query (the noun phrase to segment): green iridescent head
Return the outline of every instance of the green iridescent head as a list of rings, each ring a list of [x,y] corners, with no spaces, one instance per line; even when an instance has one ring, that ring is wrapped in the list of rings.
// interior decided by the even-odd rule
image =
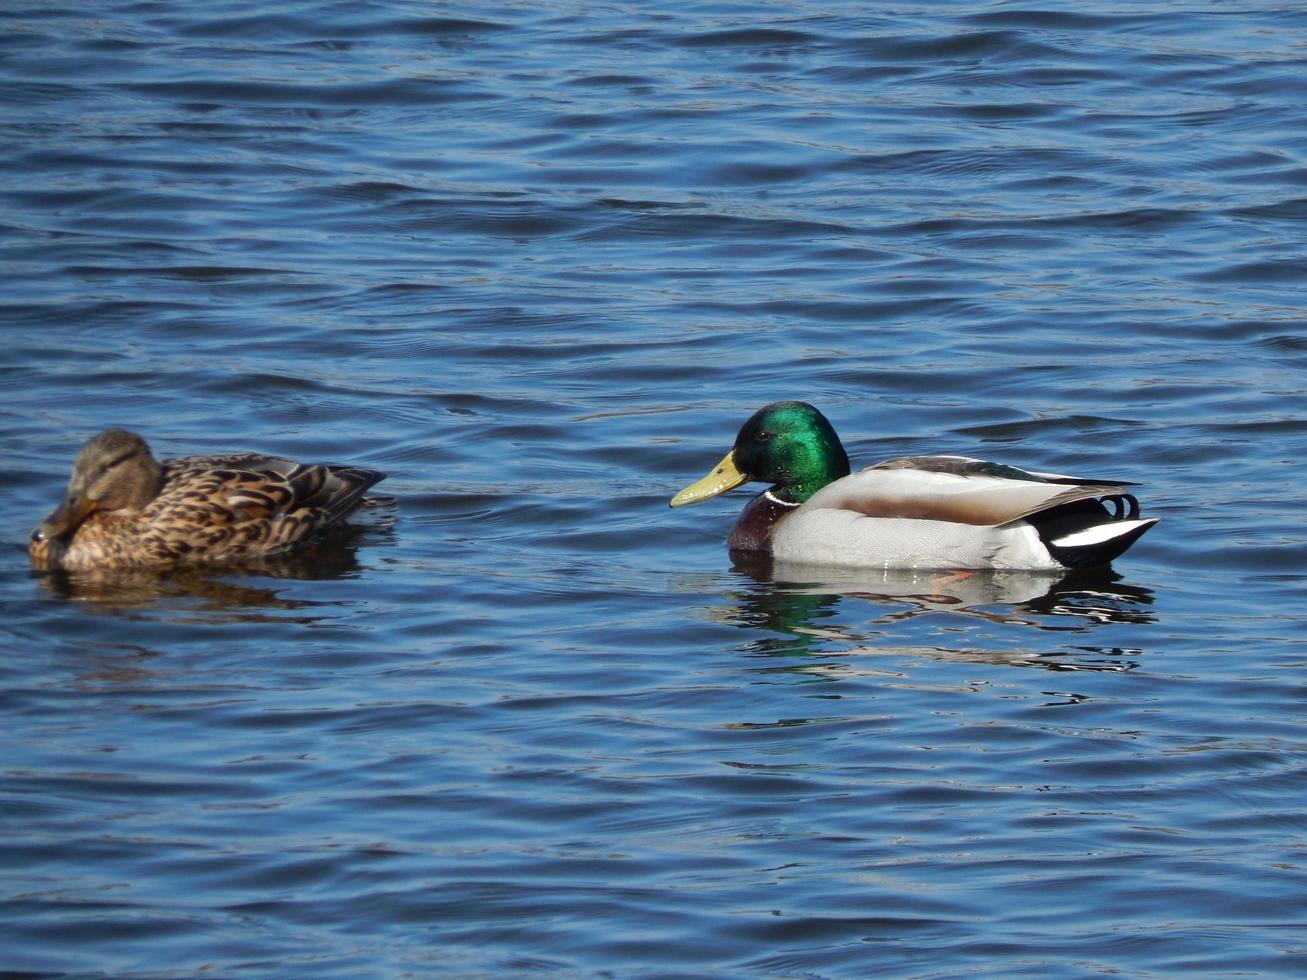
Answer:
[[[771,483],[770,492],[779,499],[791,503],[801,503],[826,484],[850,474],[847,454],[829,421],[814,407],[804,402],[783,401],[767,405],[753,414],[739,431],[733,448],[709,474],[679,492],[671,501],[671,506],[680,506],[712,497],[745,482]]]

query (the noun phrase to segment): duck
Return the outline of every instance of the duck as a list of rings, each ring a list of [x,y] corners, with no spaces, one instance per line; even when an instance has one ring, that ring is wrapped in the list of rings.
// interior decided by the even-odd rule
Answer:
[[[186,456],[158,461],[141,435],[113,427],[90,438],[77,453],[63,501],[33,530],[28,545],[30,562],[39,569],[79,572],[143,568],[205,562],[233,562],[282,554],[319,536],[362,505],[366,491],[386,476],[379,471],[351,465],[307,464],[255,453]]]
[[[705,476],[674,494],[669,505],[679,507],[711,498],[749,481],[771,484],[744,506],[727,539],[732,556],[817,565],[891,569],[954,570],[1005,569],[1049,572],[1106,565],[1123,553],[1158,521],[1141,517],[1137,498],[1125,489],[1136,484],[1114,479],[1088,479],[1035,471],[964,456],[936,455],[895,457],[851,473],[848,455],[829,420],[815,407],[803,401],[779,401],[760,408],[741,427],[731,450]]]

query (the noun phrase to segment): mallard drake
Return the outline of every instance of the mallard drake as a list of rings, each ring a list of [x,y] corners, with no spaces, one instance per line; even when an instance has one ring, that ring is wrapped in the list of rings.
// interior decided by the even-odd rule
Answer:
[[[732,552],[768,556],[779,561],[882,568],[1055,570],[1108,564],[1146,532],[1157,519],[1140,519],[1137,499],[1122,488],[1133,484],[1036,472],[960,456],[915,456],[890,459],[851,474],[847,454],[829,421],[813,405],[785,400],[765,406],[750,417],[738,433],[732,450],[706,476],[677,493],[669,503],[674,507],[701,501],[752,480],[773,484],[746,505],[732,529],[728,543]]]
[[[28,550],[33,565],[77,571],[136,568],[191,562],[233,561],[283,552],[308,540],[354,511],[362,502],[365,491],[384,478],[384,473],[359,467],[307,464],[251,453],[180,457],[158,462],[140,435],[112,428],[92,437],[77,454],[64,500],[33,531]]]

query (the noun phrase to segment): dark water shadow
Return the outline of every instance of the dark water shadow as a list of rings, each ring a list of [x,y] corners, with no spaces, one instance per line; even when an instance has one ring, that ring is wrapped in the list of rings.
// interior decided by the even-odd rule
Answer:
[[[733,568],[744,577],[726,621],[772,634],[750,644],[750,651],[764,656],[803,656],[860,653],[914,653],[951,660],[998,663],[1055,670],[1128,670],[1134,666],[1140,650],[1086,643],[1066,644],[1067,635],[1086,634],[1109,624],[1144,624],[1154,622],[1152,590],[1128,583],[1110,567],[1055,574],[1012,571],[946,572],[835,568],[734,557]],[[910,643],[904,625],[924,616],[955,618],[981,627],[990,626],[1007,641],[1001,648],[923,642],[920,630],[912,630]],[[957,629],[931,630],[930,640],[957,639]]]
[[[130,616],[148,611],[178,623],[257,622],[283,618],[280,613],[333,606],[339,603],[287,596],[282,589],[258,580],[326,581],[354,578],[363,572],[357,556],[361,547],[394,541],[393,522],[387,521],[366,526],[344,526],[288,555],[247,559],[239,562],[181,565],[164,568],[90,572],[36,571],[32,573],[41,592],[50,598],[83,604],[86,611]]]

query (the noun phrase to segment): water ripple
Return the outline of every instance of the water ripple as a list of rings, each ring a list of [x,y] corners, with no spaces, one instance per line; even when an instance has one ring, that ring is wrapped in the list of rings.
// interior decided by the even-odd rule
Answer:
[[[33,974],[368,973],[1012,974],[1303,972],[1301,863],[1303,538],[1297,461],[1303,456],[1301,16],[1284,5],[1192,10],[1167,5],[1086,11],[938,4],[721,6],[569,9],[549,2],[469,10],[305,0],[265,11],[113,2],[92,13],[58,4],[0,12],[0,142],[6,405],[0,717],[12,733],[1,780],[5,969]],[[861,574],[730,561],[722,544],[740,495],[672,511],[666,499],[722,456],[749,411],[782,396],[818,402],[859,465],[902,453],[954,452],[1131,480],[1158,527],[1111,570],[1071,576]],[[77,444],[112,423],[140,428],[161,454],[244,448],[379,467],[390,496],[313,551],[257,566],[114,577],[37,575],[25,566],[26,536],[62,493]]]

